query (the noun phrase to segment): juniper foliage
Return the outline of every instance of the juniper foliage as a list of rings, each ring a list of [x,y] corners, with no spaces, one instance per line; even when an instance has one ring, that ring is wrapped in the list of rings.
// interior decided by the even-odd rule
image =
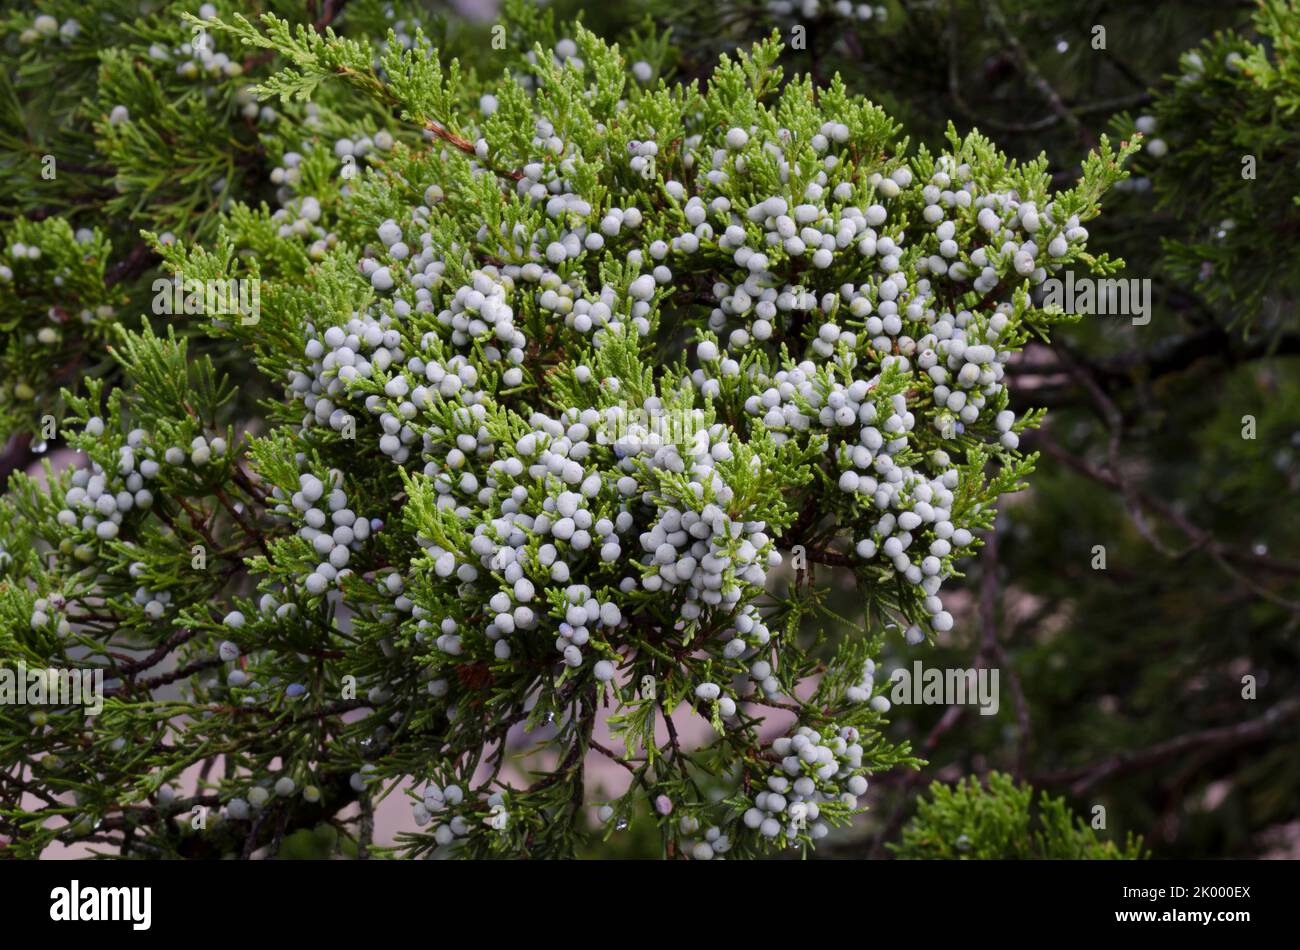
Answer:
[[[900,843],[889,846],[901,859],[982,860],[1129,860],[1145,858],[1141,839],[1131,837],[1121,846],[1099,839],[1093,828],[1071,811],[1064,798],[1055,797],[1014,781],[1010,776],[995,771],[990,773],[983,785],[974,775],[952,786],[932,783],[928,798],[918,800],[917,813],[903,830]]]
[[[1041,414],[1013,412],[1002,376],[1010,355],[1066,317],[1035,305],[1030,288],[1066,265],[1110,274],[1120,263],[1088,250],[1086,227],[1137,145],[1100,142],[1072,189],[1054,190],[1044,161],[1012,162],[977,132],[913,150],[888,114],[832,81],[783,76],[776,37],[719,60],[706,85],[662,82],[580,25],[511,53],[501,74],[483,77],[442,57],[418,28],[406,44],[238,15],[185,22],[273,64],[253,93],[316,120],[261,141],[282,185],[277,208],[234,201],[186,236],[145,235],[169,272],[199,281],[258,281],[258,320],[214,314],[181,328],[105,324],[118,376],[65,391],[64,436],[85,467],[13,479],[0,508],[0,648],[30,667],[102,669],[108,682],[103,712],[4,708],[5,831],[18,855],[81,840],[147,856],[273,854],[290,831],[332,822],[354,853],[368,853],[372,806],[393,791],[408,795],[419,831],[399,841],[398,855],[567,855],[649,810],[665,855],[748,856],[811,845],[854,817],[871,774],[916,764],[908,745],[888,739],[874,660],[886,634],[918,644],[954,626],[939,590],[977,550],[1003,495],[1021,488],[1036,458],[1017,446]],[[584,779],[591,756],[614,759],[630,778],[626,794],[592,802]],[[861,615],[835,616],[817,565],[851,569]],[[363,175],[346,159],[363,130],[386,144]],[[388,115],[392,130],[327,112],[321,102],[361,103],[355,116]],[[269,391],[255,425],[240,411],[241,390]],[[540,35],[556,27],[513,6],[519,24]],[[532,735],[528,757],[511,756],[519,725]],[[140,142],[109,133],[110,147],[130,153]],[[247,365],[234,381],[218,365]]]
[[[848,17],[840,4],[662,4],[655,21],[678,38],[681,70],[690,74],[717,49],[745,43],[777,26],[790,41],[801,26],[804,49],[788,43],[782,64],[800,71],[841,72],[852,89],[876,99],[921,143],[941,143],[948,122],[992,133],[1011,157],[1045,156],[1055,181],[1074,180],[1080,149],[1107,127],[1123,139],[1144,136],[1133,177],[1117,186],[1092,239],[1127,262],[1117,276],[1149,286],[1149,323],[1092,314],[1056,331],[1051,349],[1033,344],[1011,364],[1013,408],[1049,407],[1046,424],[1025,442],[1044,453],[1028,494],[999,514],[996,558],[983,557],[973,578],[988,595],[969,604],[951,635],[926,648],[887,648],[881,662],[967,668],[994,643],[1005,682],[1020,682],[1022,694],[997,717],[962,717],[950,730],[942,708],[895,709],[893,730],[916,741],[933,736],[932,775],[999,768],[1068,794],[1082,811],[1104,802],[1113,830],[1138,829],[1161,857],[1293,855],[1293,807],[1299,785],[1291,754],[1300,715],[1295,693],[1297,436],[1298,394],[1294,258],[1287,252],[1295,224],[1294,2],[1086,7],[1068,3],[961,0],[892,9],[884,23]],[[904,783],[882,795],[900,823],[916,784]],[[842,854],[879,853],[893,822]]]
[[[78,2],[10,4],[0,21],[0,171],[0,307],[0,432],[17,434],[43,450],[59,444],[63,386],[78,392],[83,377],[111,378],[117,366],[104,352],[120,323],[135,327],[140,316],[151,313],[160,260],[139,232],[152,231],[166,244],[179,238],[212,240],[221,217],[237,206],[279,205],[284,186],[269,175],[276,162],[307,138],[353,134],[358,141],[354,161],[362,168],[381,152],[369,137],[387,122],[383,111],[360,99],[324,91],[310,103],[280,106],[254,101],[253,86],[280,67],[275,57],[245,50],[209,29],[208,19],[247,6],[239,4],[107,0],[90,4]],[[391,27],[400,42],[417,6],[360,0],[349,5],[332,27],[382,43]],[[450,44],[465,41],[447,22],[424,14],[424,27]],[[293,24],[311,23],[305,3],[277,3],[270,6]],[[191,342],[223,365],[226,355],[197,336]],[[240,393],[246,408],[268,392]],[[201,13],[192,24],[182,17]],[[177,328],[190,337],[188,323]]]

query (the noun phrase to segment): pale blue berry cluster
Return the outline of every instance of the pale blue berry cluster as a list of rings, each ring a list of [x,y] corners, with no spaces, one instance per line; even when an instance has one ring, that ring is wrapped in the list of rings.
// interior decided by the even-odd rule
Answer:
[[[145,484],[157,476],[159,469],[152,447],[147,444],[147,434],[140,428],[128,433],[125,444],[117,450],[117,464],[115,470],[107,471],[92,458],[89,468],[78,469],[71,477],[70,485],[63,497],[64,507],[56,514],[59,524],[92,533],[101,541],[109,541],[117,537],[124,518],[134,509],[149,509],[153,503],[153,494]],[[95,438],[105,433],[104,420],[93,416],[86,424],[84,433]]]
[[[854,727],[827,728],[823,733],[802,725],[792,734],[772,741],[771,750],[780,760],[780,768],[765,779],[766,788],[754,794],[753,804],[742,816],[743,825],[766,838],[792,843],[806,836],[814,841],[827,836],[831,828],[823,819],[822,812],[828,802],[833,802],[850,812],[857,807],[859,798],[867,791],[868,781],[862,769],[863,748]]]

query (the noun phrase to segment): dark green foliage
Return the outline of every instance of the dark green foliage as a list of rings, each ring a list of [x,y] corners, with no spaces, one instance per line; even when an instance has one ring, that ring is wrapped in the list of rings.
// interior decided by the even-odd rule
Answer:
[[[1017,783],[1005,773],[992,772],[983,784],[973,775],[951,787],[935,781],[929,788],[929,796],[917,799],[917,814],[903,829],[900,843],[889,847],[900,859],[993,860],[1132,860],[1144,857],[1141,839],[1130,836],[1121,847],[1100,837],[1083,819],[1073,813],[1064,800]]]

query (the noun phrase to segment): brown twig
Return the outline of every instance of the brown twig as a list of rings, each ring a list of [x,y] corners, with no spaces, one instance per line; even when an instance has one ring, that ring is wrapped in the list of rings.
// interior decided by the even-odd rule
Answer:
[[[425,129],[464,153],[474,156],[477,154],[474,144],[445,128],[434,120],[429,120],[424,124]],[[515,181],[523,179],[523,173],[516,170],[496,171],[499,176],[508,178]]]
[[[984,0],[983,5],[986,18],[1000,35],[1015,59],[1023,75],[1043,97],[1049,107],[1080,139],[1090,149],[1097,146],[1097,140],[1088,129],[1082,125],[1078,117],[1065,103],[1053,85],[1044,76],[1025,49],[1019,38],[1011,28],[997,0]]]
[[[1296,719],[1300,719],[1300,697],[1290,697],[1271,708],[1259,717],[1230,726],[1216,727],[1179,736],[1136,751],[1123,751],[1096,763],[1035,776],[1033,784],[1049,786],[1069,785],[1072,794],[1081,795],[1100,782],[1174,760],[1185,754],[1203,749],[1222,750],[1252,743],[1266,737]]]

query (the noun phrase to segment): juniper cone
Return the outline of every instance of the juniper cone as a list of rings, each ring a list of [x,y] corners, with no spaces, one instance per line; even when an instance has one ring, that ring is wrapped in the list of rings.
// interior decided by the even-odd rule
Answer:
[[[619,43],[515,1],[485,33],[359,2],[343,15],[247,18],[228,4],[167,4],[135,24],[137,4],[112,2],[101,18],[16,14],[4,24],[24,69],[6,80],[26,128],[2,141],[28,175],[34,146],[63,170],[29,189],[3,227],[4,434],[37,456],[54,442],[76,453],[70,464],[11,474],[0,507],[0,659],[30,667],[104,671],[103,709],[0,705],[0,836],[18,857],[76,844],[140,857],[272,857],[297,833],[326,826],[339,854],[534,856],[613,853],[624,829],[652,827],[658,854],[702,859],[807,852],[863,812],[874,775],[910,782],[921,761],[892,728],[884,651],[941,648],[965,632],[952,595],[990,540],[1004,496],[1026,487],[1039,455],[1020,446],[1044,419],[1016,390],[1012,359],[1073,319],[1035,291],[1053,275],[1117,276],[1124,263],[1093,247],[1089,229],[1145,142],[1140,120],[1073,152],[1077,175],[1053,178],[1050,159],[1012,160],[981,132],[948,128],[923,146],[844,77],[789,69],[790,33],[777,30],[710,57],[698,83],[682,81],[670,34],[651,23]],[[1031,789],[998,780],[932,796],[900,844],[902,856],[929,857],[927,828],[966,827],[985,808],[999,819],[971,856],[1141,856],[1141,843],[1103,844],[1055,798],[1031,822]],[[373,811],[390,791],[408,799],[412,830],[377,848]],[[20,111],[65,105],[59,74],[80,86],[66,125],[36,126]],[[596,761],[618,770],[626,792],[588,780]],[[835,597],[835,577],[852,577],[851,617]],[[883,6],[835,12],[881,25]]]

